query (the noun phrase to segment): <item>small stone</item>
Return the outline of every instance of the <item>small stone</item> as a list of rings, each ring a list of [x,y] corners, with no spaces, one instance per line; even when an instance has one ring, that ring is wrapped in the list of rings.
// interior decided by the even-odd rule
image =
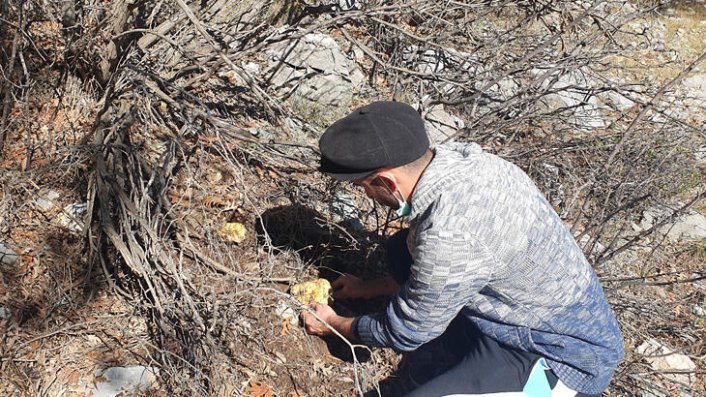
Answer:
[[[362,231],[364,227],[360,219],[362,215],[355,202],[350,195],[340,191],[333,196],[329,207],[332,214],[345,225],[348,226],[357,232]]]
[[[293,325],[297,325],[298,321],[298,317],[295,310],[284,301],[278,301],[277,305],[275,309],[275,314],[284,320],[288,321]]]
[[[706,310],[698,305],[694,305],[692,308],[692,313],[697,316],[702,317],[706,317]]]
[[[0,242],[0,264],[10,265],[11,266],[16,264],[19,260],[19,255],[3,242]]]
[[[0,305],[0,320],[4,320],[10,317],[11,315],[11,314],[10,310],[5,307]]]
[[[126,367],[112,367],[102,370],[96,372],[93,385],[89,386],[87,391],[94,397],[111,397],[148,391],[156,382],[156,376],[159,372],[159,369],[153,367],[135,366],[130,366]]]
[[[65,207],[58,217],[58,222],[59,226],[63,227],[76,234],[82,232],[84,228],[84,223],[83,219],[87,209],[87,204],[83,203],[72,203]]]
[[[625,1],[627,2],[622,3],[622,12],[625,14],[631,14],[637,12],[637,10],[629,1]]]
[[[359,62],[363,60],[364,60],[366,54],[365,53],[361,48],[357,46],[353,46],[350,51],[349,54],[354,60]]]
[[[284,126],[288,129],[293,132],[301,132],[303,129],[304,124],[301,120],[294,118],[290,117],[286,117],[284,121]]]
[[[550,86],[542,87],[554,91],[541,97],[537,102],[538,108],[543,112],[552,113],[558,110],[567,112],[567,121],[577,128],[585,131],[608,127],[610,123],[604,114],[600,98],[594,95],[589,95],[586,90],[599,84],[587,70],[581,69],[558,76],[558,80]],[[543,75],[546,71],[540,69],[533,71],[538,75]],[[633,49],[639,44],[635,42]]]
[[[358,67],[354,66],[349,72],[351,82],[354,88],[358,88],[362,87],[365,83],[366,81],[366,77],[365,75]]]
[[[251,75],[259,75],[261,72],[262,67],[258,64],[253,62],[248,62],[242,65],[243,70]]]
[[[667,55],[670,61],[675,62],[679,60],[680,58],[680,56],[678,52],[674,50],[670,50]]]
[[[43,195],[35,199],[34,203],[39,210],[46,212],[52,209],[55,205],[54,201],[60,197],[60,193],[54,190],[50,190]]]
[[[587,255],[592,259],[601,254],[606,250],[606,247],[598,241],[593,242],[593,237],[587,234],[584,234],[579,241],[579,247],[580,245],[585,252],[589,248],[589,244],[593,244],[592,251]]]
[[[704,147],[702,147],[695,150],[694,155],[696,160],[700,162],[706,162],[706,146]]]
[[[291,206],[292,204],[291,200],[288,198],[284,196],[280,196],[276,198],[272,202],[274,206],[281,207]]]
[[[682,84],[687,88],[693,90],[695,94],[699,94],[703,95],[706,90],[706,74],[696,74],[683,80]]]

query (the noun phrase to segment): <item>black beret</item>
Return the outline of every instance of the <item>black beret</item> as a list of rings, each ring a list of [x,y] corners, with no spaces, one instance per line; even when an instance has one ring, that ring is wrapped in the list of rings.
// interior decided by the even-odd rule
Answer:
[[[321,155],[320,170],[339,180],[353,180],[362,178],[381,168],[392,168],[410,163],[420,158],[429,147],[429,140],[426,133],[423,120],[417,111],[409,105],[397,102],[375,102],[355,110],[347,116],[337,121],[326,130],[319,140]]]

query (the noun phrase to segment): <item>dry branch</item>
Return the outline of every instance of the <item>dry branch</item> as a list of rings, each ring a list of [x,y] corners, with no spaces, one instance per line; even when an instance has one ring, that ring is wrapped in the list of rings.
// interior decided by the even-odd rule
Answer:
[[[10,1],[20,19],[2,27],[13,34],[9,57],[4,58],[0,147],[9,145],[6,133],[25,121],[12,119],[15,111],[28,108],[26,78],[39,70],[61,69],[62,79],[46,91],[57,91],[60,105],[52,106],[55,121],[67,96],[61,85],[71,77],[87,94],[86,128],[77,130],[76,139],[64,139],[68,154],[60,165],[87,179],[75,190],[86,194],[88,207],[84,242],[89,270],[75,280],[93,280],[97,272],[146,319],[150,332],[149,359],[161,366],[161,384],[170,395],[214,396],[225,383],[237,385],[272,371],[293,374],[308,371],[311,363],[290,356],[287,364],[271,360],[271,345],[283,342],[265,318],[252,321],[252,313],[267,317],[277,299],[287,300],[285,285],[320,271],[335,273],[365,266],[379,272],[368,256],[342,264],[348,253],[375,248],[391,226],[376,206],[367,205],[361,194],[322,180],[312,172],[318,167],[315,139],[322,126],[295,113],[284,94],[268,83],[268,53],[315,33],[330,35],[340,47],[358,48],[359,57],[345,54],[370,82],[355,94],[362,101],[394,98],[419,105],[424,116],[441,107],[466,122],[454,138],[473,142],[522,166],[539,184],[565,220],[575,220],[575,230],[591,236],[584,249],[591,254],[601,241],[607,249],[592,256],[598,268],[639,244],[660,245],[655,232],[705,197],[702,189],[694,190],[683,173],[696,169],[684,148],[694,144],[690,137],[702,129],[667,108],[663,99],[706,55],[702,56],[664,85],[618,80],[612,59],[628,51],[622,46],[631,21],[661,4],[645,4],[629,14],[615,8],[616,1],[596,1],[581,5],[573,1],[365,1],[348,10],[328,1],[309,7],[300,2],[268,2],[248,9],[235,2],[92,0],[77,3],[61,32],[64,48],[48,56],[26,29],[29,17]],[[637,339],[659,334],[673,317],[646,316],[651,308],[637,298],[615,294],[615,304],[628,335]],[[627,278],[603,273],[603,281],[623,292],[632,286],[695,282],[704,275],[687,269],[664,271],[666,259],[644,259],[656,268]],[[586,131],[576,114],[613,93],[631,100],[636,106],[610,113],[612,124]],[[334,200],[333,191],[344,191],[358,202],[366,231],[355,232],[331,219],[323,204]],[[647,230],[631,232],[646,207],[668,200],[688,190],[688,202]],[[375,387],[372,365],[355,361],[336,372],[351,374],[356,394]],[[252,238],[238,245],[228,245],[213,232],[221,222],[245,223]],[[625,366],[614,387],[628,396],[635,378],[652,382],[649,374]],[[286,118],[302,123],[301,131],[283,132]],[[564,95],[575,100],[548,108],[547,101]],[[36,124],[27,123],[23,138],[35,139]],[[248,73],[245,62],[258,63],[266,72]],[[32,140],[23,156],[32,156],[32,146],[46,150]],[[22,2],[36,13],[40,2]],[[636,40],[648,37],[640,32],[628,34]]]

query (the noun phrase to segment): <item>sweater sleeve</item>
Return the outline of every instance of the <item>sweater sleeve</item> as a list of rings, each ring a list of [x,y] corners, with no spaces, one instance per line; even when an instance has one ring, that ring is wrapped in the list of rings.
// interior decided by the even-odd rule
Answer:
[[[415,240],[410,245],[413,261],[410,278],[390,302],[385,312],[359,317],[354,324],[355,331],[361,341],[367,345],[391,347],[403,351],[410,351],[442,334],[449,324],[469,301],[472,294],[476,294],[487,284],[494,259],[493,255],[479,239],[467,232],[461,231],[453,227],[453,220],[437,217],[433,221],[428,219],[419,226],[414,236]]]

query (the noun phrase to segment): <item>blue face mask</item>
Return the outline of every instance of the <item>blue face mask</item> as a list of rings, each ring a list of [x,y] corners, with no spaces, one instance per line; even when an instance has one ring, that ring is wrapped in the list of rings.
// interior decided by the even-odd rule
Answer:
[[[395,198],[398,204],[398,208],[394,211],[397,217],[404,217],[408,216],[411,212],[411,206],[405,199],[401,192],[397,189],[393,192],[390,188],[384,181],[380,180],[380,181],[386,188]]]
[[[399,217],[405,217],[409,215],[411,211],[411,207],[409,203],[405,200],[403,196],[399,192],[399,199],[397,196],[398,207],[395,211],[396,215]]]

